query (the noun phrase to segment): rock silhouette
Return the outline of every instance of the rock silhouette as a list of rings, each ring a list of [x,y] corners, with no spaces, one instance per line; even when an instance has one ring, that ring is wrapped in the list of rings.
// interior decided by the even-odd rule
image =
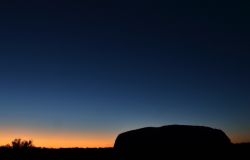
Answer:
[[[123,133],[118,136],[115,142],[114,148],[117,155],[119,159],[127,159],[150,158],[165,159],[170,157],[173,158],[200,158],[205,155],[208,157],[212,157],[216,154],[224,157],[231,144],[230,140],[224,132],[220,130],[208,127],[198,126],[176,125],[170,125],[157,128],[151,127],[134,130]]]

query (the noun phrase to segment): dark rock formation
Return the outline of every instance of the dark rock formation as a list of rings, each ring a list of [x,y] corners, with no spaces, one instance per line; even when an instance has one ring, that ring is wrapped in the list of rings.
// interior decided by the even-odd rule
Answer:
[[[204,155],[211,156],[217,154],[223,155],[224,153],[231,144],[230,140],[223,131],[207,127],[198,126],[173,125],[156,128],[150,127],[126,132],[119,135],[116,140],[114,147],[116,152],[119,159],[127,159],[150,158],[165,159],[171,157],[188,158],[197,158]]]

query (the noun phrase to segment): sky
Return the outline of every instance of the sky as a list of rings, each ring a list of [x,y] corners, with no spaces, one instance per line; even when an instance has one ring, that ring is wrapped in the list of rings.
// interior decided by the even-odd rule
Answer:
[[[36,146],[51,147],[112,147],[116,137],[119,133],[133,129],[150,126],[160,126],[173,124],[204,125],[224,130],[233,142],[243,142],[250,141],[250,47],[250,20],[250,2],[181,1],[132,1],[128,0],[114,1],[87,0],[82,2],[76,1],[49,1],[45,0],[31,1],[14,1],[0,1],[0,146],[9,143],[15,138],[32,139]]]

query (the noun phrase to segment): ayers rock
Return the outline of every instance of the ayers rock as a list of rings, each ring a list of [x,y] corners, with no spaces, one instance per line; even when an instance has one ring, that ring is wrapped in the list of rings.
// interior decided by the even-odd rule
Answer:
[[[201,158],[200,155],[207,155],[212,157],[214,153],[222,155],[227,152],[228,152],[227,148],[231,145],[231,141],[224,132],[220,130],[202,126],[175,125],[168,125],[170,126],[156,127],[151,127],[134,130],[123,133],[118,136],[115,142],[114,148],[119,159],[124,159],[153,158],[162,159],[172,157],[187,158],[195,158],[195,156]]]

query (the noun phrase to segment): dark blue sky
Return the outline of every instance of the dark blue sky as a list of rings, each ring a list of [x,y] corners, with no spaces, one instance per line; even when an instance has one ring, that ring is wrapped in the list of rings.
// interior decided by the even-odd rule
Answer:
[[[249,2],[210,2],[177,1],[173,2],[155,1],[94,1],[72,1],[0,2],[0,110],[0,130],[7,135],[7,129],[16,131],[23,128],[31,132],[51,132],[55,133],[68,131],[81,134],[86,132],[106,134],[113,138],[118,133],[125,130],[146,126],[157,126],[174,123],[206,125],[224,129],[235,141],[250,140],[250,71],[250,56],[249,49],[250,43]]]

